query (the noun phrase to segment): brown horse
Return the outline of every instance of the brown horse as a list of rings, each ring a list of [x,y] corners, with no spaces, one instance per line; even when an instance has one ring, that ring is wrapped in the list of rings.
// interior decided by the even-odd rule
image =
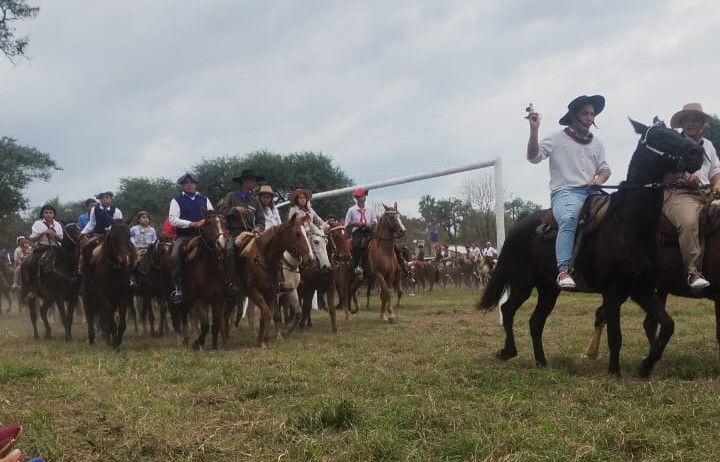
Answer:
[[[363,262],[366,269],[366,279],[370,287],[377,285],[381,291],[381,318],[395,323],[396,317],[390,302],[391,295],[390,288],[393,287],[397,293],[397,301],[395,307],[399,306],[402,295],[401,283],[402,273],[395,252],[395,238],[403,236],[406,230],[401,220],[395,203],[393,207],[389,207],[383,204],[384,212],[378,222],[373,236],[368,246]],[[352,284],[349,294],[354,295],[363,282],[355,280]],[[348,306],[351,297],[348,297]]]
[[[120,220],[114,220],[107,234],[101,237],[96,241],[97,245],[86,245],[82,251],[84,261],[82,279],[84,304],[86,311],[88,330],[88,342],[93,345],[95,340],[94,321],[95,315],[99,315],[106,341],[111,346],[116,349],[120,347],[126,327],[127,312],[132,302],[132,291],[130,285],[130,267],[135,254],[135,248],[131,242],[127,224]],[[118,322],[114,319],[117,311]]]
[[[182,332],[183,344],[189,344],[189,314],[199,323],[200,329],[197,337],[193,343],[193,348],[198,349],[204,345],[207,334],[210,329],[210,314],[212,318],[212,349],[218,349],[218,332],[221,335],[223,346],[227,346],[229,338],[229,326],[226,315],[226,304],[229,294],[230,269],[226,267],[225,252],[225,238],[223,234],[221,215],[209,210],[204,216],[204,223],[200,229],[200,235],[190,240],[187,245],[185,264],[182,281],[185,297],[178,310],[178,315],[172,319],[177,333]]]
[[[12,296],[11,298],[12,288],[13,274],[12,270],[7,262],[3,261],[0,265],[0,314],[2,314],[2,299],[5,298],[8,303],[8,308],[6,313],[10,313],[12,306]]]
[[[63,240],[61,246],[48,249],[42,256],[38,265],[38,273],[34,280],[34,288],[25,281],[22,286],[22,299],[27,299],[35,339],[39,338],[37,326],[37,298],[41,297],[40,315],[45,328],[45,338],[51,338],[51,330],[47,316],[49,308],[55,303],[64,327],[66,341],[71,340],[71,334],[74,312],[78,302],[79,290],[78,284],[73,278],[76,271],[78,259],[76,249],[80,231],[76,224],[69,224],[64,227]],[[35,296],[27,296],[32,292]]]
[[[141,318],[144,332],[146,328],[146,322],[149,321],[151,336],[155,336],[155,316],[153,310],[153,299],[157,302],[160,313],[159,328],[158,335],[163,336],[166,326],[166,316],[168,308],[168,295],[172,288],[170,277],[169,258],[171,243],[158,240],[147,248],[145,252],[141,253],[138,258],[138,262],[134,276],[137,285],[133,293],[142,300]]]
[[[330,229],[328,243],[328,253],[331,262],[333,275],[335,282],[335,289],[338,296],[337,308],[346,307],[345,298],[349,290],[348,283],[351,270],[351,240],[344,226],[337,226]],[[345,309],[346,319],[350,316],[346,308]]]
[[[280,311],[275,309],[279,270],[283,253],[287,251],[297,260],[313,261],[314,257],[304,226],[305,216],[299,217],[296,213],[288,223],[276,226],[254,238],[245,248],[237,244],[240,254],[237,260],[237,264],[240,277],[242,295],[246,295],[261,312],[259,331],[259,343],[260,347],[266,347],[270,339],[270,324],[274,319],[277,333],[281,323]],[[239,235],[236,241],[241,241],[243,236]]]

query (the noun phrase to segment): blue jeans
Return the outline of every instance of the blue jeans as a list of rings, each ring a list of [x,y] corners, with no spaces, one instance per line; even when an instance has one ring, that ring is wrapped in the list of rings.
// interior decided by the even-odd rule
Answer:
[[[556,254],[557,266],[559,270],[567,270],[571,268],[571,262],[575,236],[577,228],[580,211],[586,199],[590,194],[589,188],[583,186],[559,190],[551,194],[551,204],[554,217],[558,224],[558,231],[556,241]]]

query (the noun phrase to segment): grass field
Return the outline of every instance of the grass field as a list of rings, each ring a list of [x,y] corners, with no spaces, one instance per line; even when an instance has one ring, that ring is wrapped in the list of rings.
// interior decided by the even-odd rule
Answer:
[[[720,460],[720,370],[714,335],[714,316],[710,303],[671,298],[669,304],[676,321],[676,332],[651,381],[638,379],[634,369],[646,350],[639,307],[629,304],[624,309],[623,379],[606,376],[607,348],[603,342],[599,360],[581,360],[580,353],[590,332],[597,296],[563,295],[545,330],[549,368],[535,368],[527,326],[531,305],[523,306],[517,320],[518,357],[504,364],[493,357],[503,338],[496,311],[484,316],[471,308],[478,294],[470,291],[448,291],[405,297],[397,325],[379,322],[376,306],[340,324],[341,334],[331,335],[326,312],[315,313],[315,326],[261,351],[255,347],[246,325],[233,332],[229,351],[191,351],[176,347],[174,338],[140,338],[130,331],[120,352],[112,352],[103,343],[91,348],[85,343],[85,326],[76,325],[76,339],[68,344],[61,340],[61,326],[55,326],[55,340],[32,341],[27,317],[16,314],[0,317],[0,421],[23,420],[27,429],[19,444],[28,455],[42,455],[51,460],[186,460],[203,461],[270,460]]]

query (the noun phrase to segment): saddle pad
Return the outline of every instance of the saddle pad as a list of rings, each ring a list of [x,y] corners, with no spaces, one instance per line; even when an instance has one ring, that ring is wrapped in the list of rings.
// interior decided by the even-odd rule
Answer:
[[[589,234],[596,230],[605,217],[609,208],[611,196],[606,194],[596,194],[588,197],[580,211],[578,221],[578,230],[584,234]],[[546,209],[541,217],[541,223],[537,229],[537,234],[544,235],[557,232],[558,226],[551,209]]]

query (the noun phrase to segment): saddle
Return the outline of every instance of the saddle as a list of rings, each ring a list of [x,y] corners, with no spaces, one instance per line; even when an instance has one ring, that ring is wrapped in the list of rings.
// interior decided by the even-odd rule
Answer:
[[[596,230],[602,222],[607,214],[611,200],[611,196],[607,194],[596,194],[588,197],[582,207],[579,215],[578,226],[578,235],[585,235],[590,234]],[[551,209],[544,211],[541,217],[541,223],[536,229],[537,234],[547,240],[555,239],[558,230],[558,226]]]

